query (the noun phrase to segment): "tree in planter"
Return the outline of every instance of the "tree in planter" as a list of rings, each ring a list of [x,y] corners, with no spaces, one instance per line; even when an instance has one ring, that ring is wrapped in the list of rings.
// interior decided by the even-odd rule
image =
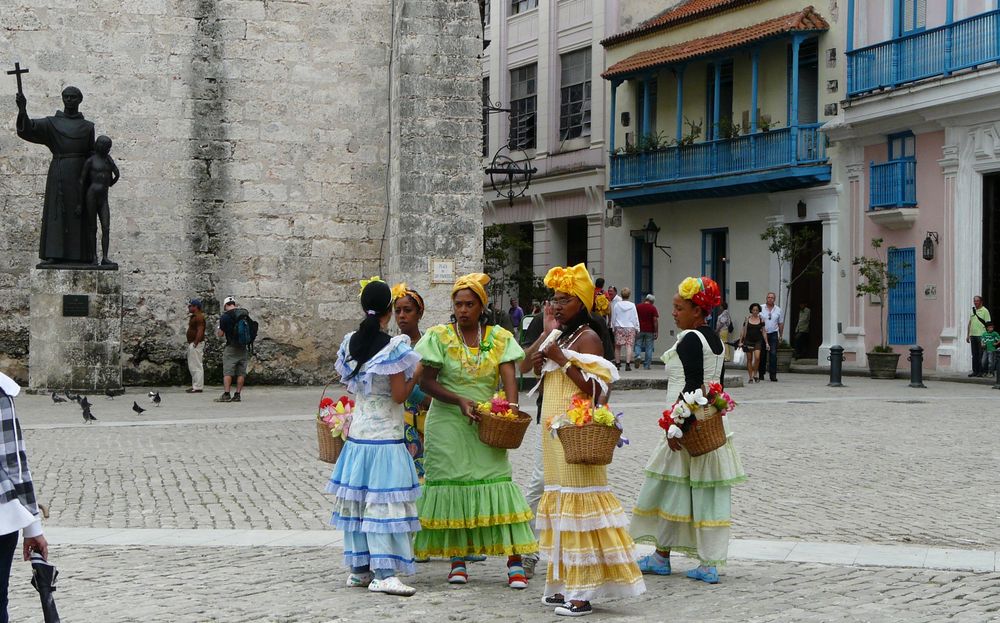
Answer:
[[[760,239],[767,243],[769,251],[776,257],[778,264],[778,277],[780,282],[778,305],[785,311],[790,295],[790,288],[801,278],[818,274],[821,269],[821,260],[825,256],[838,263],[841,257],[830,249],[824,249],[808,258],[797,272],[793,272],[793,260],[812,247],[818,236],[812,229],[803,228],[793,233],[787,225],[771,225],[760,235]],[[784,347],[789,347],[783,336],[779,336]],[[788,277],[783,277],[787,269]]]
[[[888,346],[886,334],[886,310],[885,303],[889,290],[897,286],[900,281],[900,277],[890,271],[881,251],[884,240],[880,238],[874,238],[870,241],[874,257],[863,256],[854,258],[853,265],[858,267],[858,273],[862,280],[856,287],[856,297],[870,296],[878,297],[880,329],[880,343],[872,350],[876,353],[890,353],[894,351]]]

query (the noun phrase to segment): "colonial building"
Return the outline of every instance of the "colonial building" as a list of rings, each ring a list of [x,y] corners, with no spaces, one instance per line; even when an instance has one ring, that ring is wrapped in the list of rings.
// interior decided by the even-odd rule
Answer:
[[[608,55],[604,76],[608,100],[607,149],[610,153],[607,199],[613,202],[612,216],[620,212],[621,226],[605,230],[606,254],[619,260],[607,264],[608,281],[632,286],[637,293],[653,292],[669,295],[685,275],[706,274],[719,281],[737,326],[752,302],[763,302],[768,290],[782,292],[790,267],[780,265],[759,236],[770,224],[813,230],[817,250],[839,250],[844,233],[838,191],[822,126],[837,115],[844,84],[843,16],[832,2],[828,11],[793,0],[688,0],[602,42]],[[825,256],[819,273],[797,280],[783,306],[795,308],[802,301],[812,309],[811,353],[821,353],[838,340],[839,268]],[[786,320],[786,335],[797,317],[793,312]],[[671,339],[664,330],[658,349]]]
[[[1000,258],[996,241],[1000,235],[1000,30],[1000,11],[992,0],[896,0],[876,3],[853,0],[842,4],[846,13],[847,91],[841,118],[827,130],[840,155],[837,166],[843,186],[839,210],[848,217],[852,257],[867,253],[871,238],[885,239],[890,267],[901,280],[888,296],[888,341],[899,352],[914,344],[925,348],[925,367],[964,372],[971,368],[970,352],[965,340],[973,295],[982,294],[988,307],[1000,307]],[[854,274],[841,294],[845,345],[850,359],[863,366],[866,352],[880,340],[878,308],[869,298],[853,298]]]

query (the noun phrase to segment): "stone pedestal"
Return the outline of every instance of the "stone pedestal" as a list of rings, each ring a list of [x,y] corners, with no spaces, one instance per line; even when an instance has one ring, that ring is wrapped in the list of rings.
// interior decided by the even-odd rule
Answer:
[[[115,270],[71,270],[33,269],[31,277],[29,363],[29,388],[36,391],[57,390],[90,391],[122,388],[121,345],[123,274]]]

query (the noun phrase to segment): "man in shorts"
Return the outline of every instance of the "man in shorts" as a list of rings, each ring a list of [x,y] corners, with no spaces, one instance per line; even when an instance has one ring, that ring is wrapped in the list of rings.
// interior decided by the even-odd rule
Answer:
[[[223,352],[224,393],[214,402],[240,402],[245,378],[248,360],[248,347],[239,343],[236,333],[236,326],[239,318],[248,314],[245,309],[239,308],[234,297],[230,296],[225,299],[223,305],[223,313],[220,319],[217,331],[217,337],[226,337],[226,343]],[[234,394],[230,393],[234,376],[236,380],[236,390]]]

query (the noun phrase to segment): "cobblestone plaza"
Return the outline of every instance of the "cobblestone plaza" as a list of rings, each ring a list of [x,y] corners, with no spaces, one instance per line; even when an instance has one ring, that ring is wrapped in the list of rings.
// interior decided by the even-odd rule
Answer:
[[[60,574],[57,602],[66,621],[356,621],[388,616],[404,621],[555,619],[540,603],[542,575],[526,591],[512,592],[503,583],[503,560],[493,559],[470,566],[471,583],[461,588],[445,584],[446,562],[422,564],[412,582],[420,591],[409,600],[344,588],[338,533],[326,526],[330,503],[321,492],[330,469],[315,459],[313,412],[320,388],[250,388],[243,404],[213,404],[209,395],[184,395],[180,389],[161,390],[163,405],[136,417],[129,407],[146,392],[137,388],[113,401],[97,397],[93,410],[100,422],[85,426],[75,404],[53,404],[49,396],[21,396],[18,406],[39,497],[52,508],[45,527]],[[675,572],[695,563],[676,559],[674,577],[647,577],[648,592],[637,600],[595,604],[597,617],[606,620],[778,621],[989,621],[1000,611],[1000,497],[997,488],[998,393],[987,386],[931,381],[927,390],[909,389],[904,381],[877,382],[850,377],[845,388],[827,388],[821,375],[785,375],[781,381],[733,390],[740,407],[730,420],[750,481],[735,489],[732,557],[719,586],[694,583]],[[659,434],[655,422],[662,407],[662,391],[636,390],[613,394],[613,404],[624,410],[630,445],[619,451],[608,473],[626,510],[631,508],[641,483],[641,470]],[[15,562],[11,593],[11,620],[35,620],[39,612],[27,564]],[[526,484],[540,429],[533,427],[525,444],[512,454],[517,481]]]

